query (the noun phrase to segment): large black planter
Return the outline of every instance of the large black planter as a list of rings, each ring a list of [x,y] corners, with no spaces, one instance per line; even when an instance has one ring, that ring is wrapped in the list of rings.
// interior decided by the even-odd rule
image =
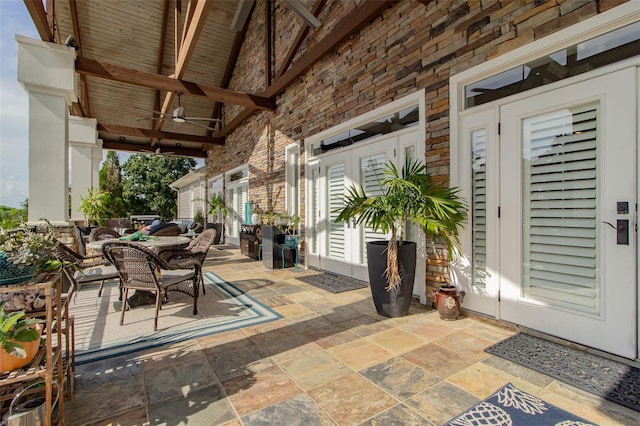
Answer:
[[[394,317],[407,316],[412,298],[414,284],[416,261],[416,243],[412,242],[404,242],[398,248],[398,258],[401,283],[399,287],[394,290],[387,291],[386,287],[388,286],[385,273],[387,262],[387,241],[373,241],[367,243],[367,251],[368,271],[371,291],[377,313],[387,317]]]
[[[216,235],[213,242],[214,245],[220,244],[221,239],[223,231],[223,223],[206,223],[205,228],[205,229],[209,229],[212,228],[216,230]]]

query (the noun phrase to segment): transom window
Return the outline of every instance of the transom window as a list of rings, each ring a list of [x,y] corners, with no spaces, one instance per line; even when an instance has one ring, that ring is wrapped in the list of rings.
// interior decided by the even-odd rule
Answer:
[[[618,61],[638,55],[640,51],[640,21],[629,25],[533,60],[482,80],[465,86],[465,109],[480,105],[537,87],[545,85],[593,70]]]

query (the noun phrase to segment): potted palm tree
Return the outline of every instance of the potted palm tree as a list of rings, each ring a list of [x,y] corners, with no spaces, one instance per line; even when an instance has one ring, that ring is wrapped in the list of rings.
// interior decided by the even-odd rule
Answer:
[[[212,195],[209,200],[209,215],[214,216],[214,223],[210,224],[207,224],[207,227],[213,227],[216,231],[216,236],[213,244],[219,244],[224,228],[224,221],[230,212],[229,208],[226,204],[223,198],[219,195]]]
[[[389,317],[405,316],[408,312],[412,296],[416,262],[416,243],[404,241],[405,227],[409,224],[416,224],[430,237],[442,240],[447,246],[451,258],[454,248],[458,243],[458,231],[466,219],[467,207],[463,200],[458,196],[459,189],[446,187],[433,181],[430,175],[426,173],[425,165],[416,160],[409,159],[400,172],[392,162],[387,162],[383,170],[382,191],[377,195],[368,195],[362,186],[349,188],[344,198],[344,207],[337,210],[336,222],[355,220],[355,222],[389,234],[391,238],[387,241],[375,241],[367,242],[367,257],[370,285],[377,312],[381,315]]]
[[[78,207],[85,217],[86,225],[89,226],[94,225],[101,226],[103,221],[107,217],[110,200],[111,197],[109,192],[100,190],[96,188],[89,188],[86,197],[81,197],[81,201]]]

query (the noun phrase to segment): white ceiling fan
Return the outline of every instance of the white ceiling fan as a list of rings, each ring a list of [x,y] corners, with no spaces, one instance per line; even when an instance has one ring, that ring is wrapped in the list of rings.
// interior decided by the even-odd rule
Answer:
[[[174,122],[179,123],[188,123],[200,127],[205,128],[211,131],[216,131],[216,128],[197,122],[200,121],[204,121],[208,123],[222,123],[222,120],[214,118],[208,117],[207,118],[201,117],[192,117],[186,116],[184,107],[181,106],[181,92],[176,92],[178,99],[178,106],[170,113],[163,113],[159,111],[153,111],[153,113],[158,115],[158,117],[152,117],[153,119],[164,118],[171,118]]]

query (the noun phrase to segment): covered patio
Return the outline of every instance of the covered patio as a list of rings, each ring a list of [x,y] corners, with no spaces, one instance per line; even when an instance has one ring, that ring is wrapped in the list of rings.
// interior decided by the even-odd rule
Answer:
[[[42,40],[18,38],[21,66],[18,77],[30,97],[30,222],[46,217],[62,229],[72,227],[81,193],[98,185],[97,171],[103,149],[206,157],[205,185],[232,208],[225,245],[211,249],[205,267],[281,315],[280,319],[77,366],[75,397],[65,404],[65,424],[194,424],[198,425],[305,424],[443,424],[508,383],[595,424],[635,424],[639,413],[484,351],[522,329],[588,352],[599,349],[627,365],[638,366],[637,236],[631,232],[638,179],[629,179],[615,218],[596,216],[603,212],[614,214],[609,201],[598,198],[605,190],[596,186],[586,219],[589,238],[586,272],[547,251],[541,269],[556,268],[541,279],[544,296],[525,293],[527,228],[518,222],[527,210],[514,201],[510,222],[500,216],[500,199],[522,200],[527,188],[513,184],[521,175],[522,154],[514,149],[504,173],[499,152],[500,114],[511,111],[508,101],[524,106],[532,93],[545,95],[545,108],[566,109],[553,94],[562,85],[601,90],[589,81],[627,66],[625,81],[634,83],[635,93],[609,75],[607,91],[626,93],[625,104],[637,107],[637,28],[640,12],[636,2],[522,2],[439,1],[225,1],[121,2],[24,0]],[[366,270],[361,248],[345,243],[368,232],[347,224],[332,229],[329,177],[337,177],[333,189],[359,182],[362,164],[412,157],[422,160],[436,180],[462,186],[473,212],[461,243],[469,260],[456,283],[470,295],[460,320],[444,322],[431,307],[431,292],[450,278],[448,260],[421,236],[415,301],[407,317],[388,318],[377,315],[367,288],[332,294],[298,280],[316,268],[356,276]],[[301,235],[305,238],[304,271],[269,269],[239,253],[241,211],[249,201],[271,213],[288,211],[302,217]],[[598,56],[602,69],[560,67],[552,56],[618,30],[633,41],[615,48],[620,57]],[[496,89],[477,86],[514,69],[529,66],[529,60],[540,61],[544,84],[526,80]],[[605,221],[627,220],[627,243],[614,242]],[[599,142],[618,140],[636,154],[637,125],[621,137],[607,136]],[[599,186],[602,147],[594,148],[589,172]],[[505,127],[518,142],[520,117],[507,116]],[[553,236],[552,241],[564,255],[575,239]],[[564,205],[556,211],[572,211],[548,228],[562,228],[577,213]],[[601,268],[625,273],[625,280],[599,277]],[[574,285],[566,275],[595,273]],[[608,185],[624,180],[610,168]],[[538,309],[525,318],[520,312],[526,305]],[[587,292],[585,306],[572,304]],[[540,217],[558,212],[544,206]],[[344,242],[333,253],[330,240]],[[612,254],[612,247],[625,252],[624,258]],[[628,168],[637,177],[637,161]],[[68,182],[72,180],[69,215]],[[583,108],[577,94],[571,102]],[[604,264],[619,257],[621,264]]]
[[[214,272],[282,315],[281,319],[256,326],[219,333],[139,353],[78,365],[74,399],[65,403],[66,425],[98,424],[144,425],[149,424],[239,425],[270,424],[303,425],[442,424],[509,383],[565,410],[600,425],[630,425],[637,420],[636,412],[485,352],[485,348],[515,333],[517,329],[476,317],[462,317],[456,321],[442,321],[435,310],[415,303],[408,317],[391,319],[377,315],[368,288],[333,294],[296,279],[315,271],[272,270],[241,255],[238,249],[221,246],[210,250],[204,270]]]

